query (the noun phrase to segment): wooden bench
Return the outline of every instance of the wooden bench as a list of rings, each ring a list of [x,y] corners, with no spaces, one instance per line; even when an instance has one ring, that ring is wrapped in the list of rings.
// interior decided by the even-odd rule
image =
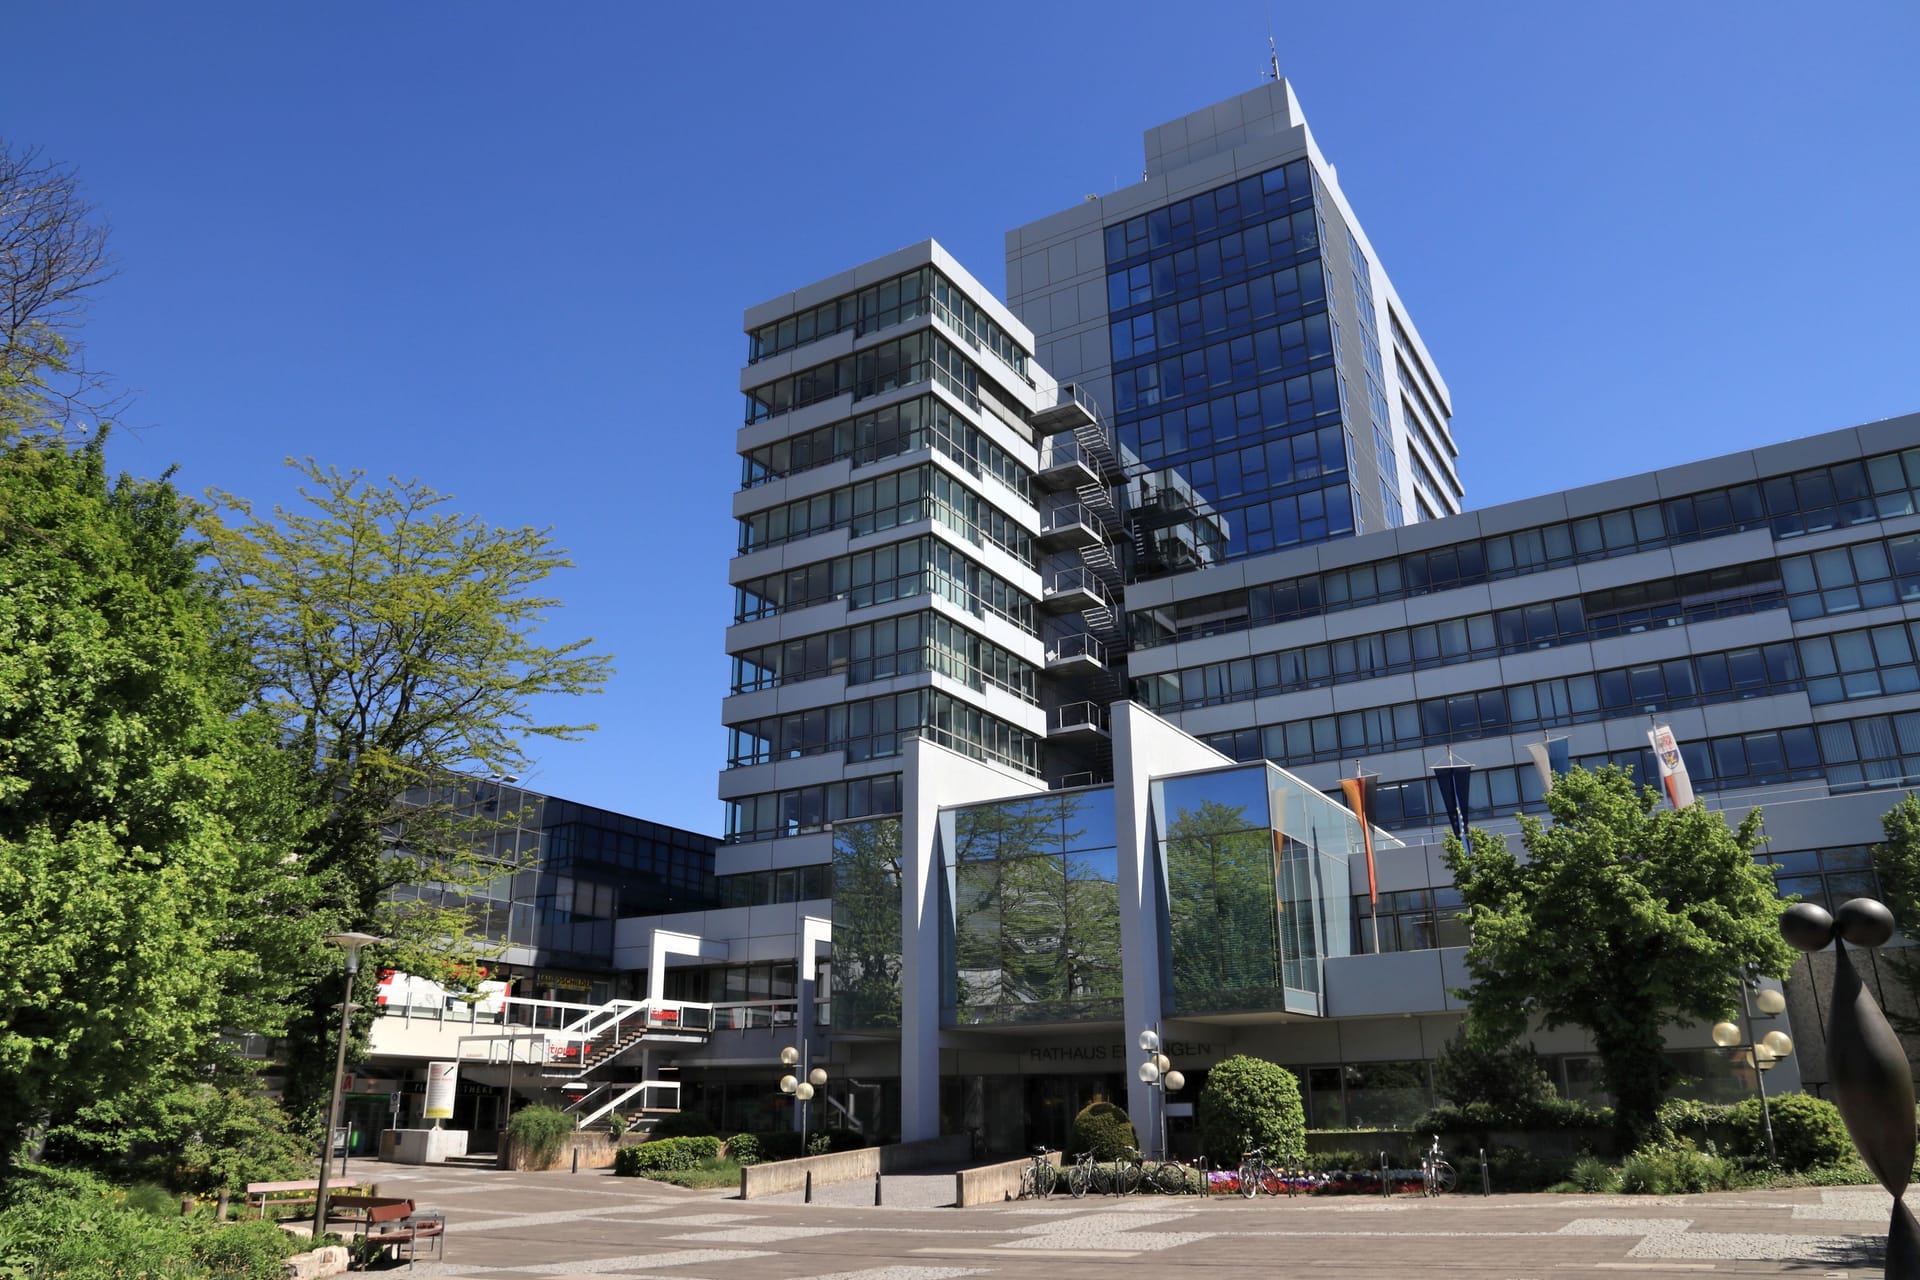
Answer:
[[[245,1190],[248,1207],[255,1209],[258,1216],[263,1217],[268,1207],[311,1205],[316,1202],[320,1185],[317,1179],[311,1180],[249,1183]],[[365,1184],[357,1182],[329,1182],[329,1199],[332,1200],[334,1191],[351,1193]]]
[[[411,1204],[405,1197],[386,1197],[348,1192],[336,1195],[329,1192],[328,1222],[339,1221],[358,1223],[364,1221],[370,1209],[394,1204]]]
[[[433,1241],[435,1259],[444,1259],[445,1213],[436,1211],[418,1211],[411,1200],[376,1197],[365,1197],[376,1202],[366,1206],[358,1224],[355,1240],[373,1248],[363,1259],[363,1265],[370,1265],[372,1258],[392,1249],[396,1259],[404,1248],[410,1270],[423,1242]]]

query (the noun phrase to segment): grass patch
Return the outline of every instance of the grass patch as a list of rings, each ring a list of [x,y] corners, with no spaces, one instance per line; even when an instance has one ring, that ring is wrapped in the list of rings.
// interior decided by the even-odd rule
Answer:
[[[739,1186],[742,1166],[738,1161],[719,1158],[700,1159],[693,1168],[646,1171],[637,1175],[652,1180],[692,1189],[713,1189]]]

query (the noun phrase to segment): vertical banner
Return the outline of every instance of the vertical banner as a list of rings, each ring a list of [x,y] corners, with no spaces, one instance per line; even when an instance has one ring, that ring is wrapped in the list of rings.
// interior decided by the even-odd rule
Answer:
[[[1655,724],[1648,734],[1656,760],[1659,775],[1670,802],[1675,810],[1685,809],[1695,801],[1685,763],[1670,726]]]
[[[1543,792],[1550,792],[1557,776],[1566,772],[1570,766],[1569,739],[1565,737],[1545,739],[1542,743],[1528,744],[1528,750],[1542,780]]]
[[[1452,833],[1460,840],[1465,841],[1467,830],[1468,793],[1473,766],[1458,763],[1433,766],[1432,771],[1439,788]]]
[[[458,1062],[436,1061],[428,1063],[423,1114],[425,1119],[439,1120],[452,1118],[456,1091]]]
[[[1358,773],[1356,777],[1341,779],[1341,786],[1349,807],[1359,819],[1366,860],[1370,902],[1377,904],[1377,889],[1373,845],[1371,834],[1373,823],[1373,783],[1377,781],[1378,774]]]

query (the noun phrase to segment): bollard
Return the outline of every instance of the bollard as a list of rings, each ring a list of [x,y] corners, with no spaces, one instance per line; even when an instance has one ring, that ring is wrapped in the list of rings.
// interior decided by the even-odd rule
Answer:
[[[1390,1168],[1386,1151],[1382,1151],[1380,1155],[1381,1159],[1381,1172],[1382,1192],[1383,1196],[1390,1197],[1392,1192],[1390,1173]]]
[[[874,1188],[874,1198],[873,1203],[875,1207],[881,1207],[883,1203],[882,1186],[882,1174],[876,1170]]]
[[[813,1171],[810,1169],[805,1171],[804,1194],[803,1203],[812,1203],[813,1197]]]
[[[575,1147],[572,1153],[572,1162],[571,1173],[577,1174],[579,1161],[579,1148]]]
[[[1202,1154],[1199,1158],[1198,1165],[1200,1180],[1200,1187],[1199,1194],[1204,1197],[1210,1195],[1210,1179],[1206,1155]]]
[[[1480,1169],[1483,1196],[1490,1196],[1491,1192],[1490,1181],[1490,1170],[1488,1165],[1486,1149],[1479,1149]]]

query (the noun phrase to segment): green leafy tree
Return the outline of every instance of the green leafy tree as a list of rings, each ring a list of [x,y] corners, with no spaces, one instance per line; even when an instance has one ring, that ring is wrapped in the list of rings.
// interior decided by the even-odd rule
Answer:
[[[1738,985],[1750,975],[1784,976],[1794,955],[1777,933],[1780,906],[1770,873],[1752,857],[1761,837],[1757,809],[1735,830],[1702,806],[1656,811],[1659,795],[1612,767],[1592,773],[1577,767],[1558,779],[1547,799],[1553,825],[1522,815],[1523,860],[1502,839],[1473,828],[1465,845],[1449,837],[1445,857],[1465,900],[1472,939],[1466,958],[1475,986],[1459,994],[1470,1002],[1470,1028],[1496,1041],[1517,1039],[1533,1025],[1582,1027],[1592,1036],[1624,1149],[1633,1149],[1650,1130],[1671,1074],[1664,1055],[1663,1025],[1717,1020],[1738,1004]]]
[[[1527,1118],[1536,1108],[1557,1098],[1557,1092],[1533,1046],[1516,1041],[1496,1041],[1473,1035],[1463,1026],[1434,1059],[1434,1083],[1437,1094],[1457,1106],[1481,1105],[1514,1121],[1514,1127],[1524,1127]]]
[[[1166,842],[1171,962],[1176,997],[1183,1012],[1267,1006],[1281,984],[1273,832],[1263,823],[1251,824],[1243,808],[1207,800],[1196,810],[1181,809],[1170,824]]]
[[[472,931],[479,911],[468,897],[517,865],[479,842],[515,815],[477,810],[455,775],[523,772],[528,737],[574,739],[594,726],[552,722],[535,713],[557,696],[599,692],[611,668],[586,639],[548,644],[549,615],[561,602],[541,591],[548,577],[571,563],[543,529],[504,529],[446,509],[450,498],[414,480],[371,485],[362,473],[323,468],[311,460],[291,463],[305,479],[303,507],[261,516],[243,499],[224,493],[199,522],[210,564],[242,621],[253,666],[253,703],[272,717],[302,770],[306,803],[320,818],[303,858],[329,924],[390,939],[360,977],[369,989],[381,962],[433,977],[454,974],[488,950]],[[316,968],[294,1025],[288,1096],[297,1114],[315,1115],[330,1076],[331,1012],[340,1000],[338,959]]]
[[[1886,840],[1874,848],[1874,864],[1883,899],[1904,932],[1911,936],[1920,936],[1920,800],[1911,792],[1881,819]],[[1889,948],[1879,953],[1880,963],[1890,970],[1916,1006],[1920,1004],[1920,959],[1907,954],[1910,948]],[[1904,1035],[1920,1035],[1920,1020],[1895,1006],[1886,1010],[1891,1023]]]
[[[219,1039],[223,1027],[279,1032],[284,1000],[316,942],[306,920],[307,886],[294,859],[305,817],[270,720],[243,712],[249,684],[230,618],[187,538],[189,507],[168,483],[106,477],[102,439],[71,453],[51,436],[27,436],[0,454],[0,950],[0,1167],[15,1153],[27,1128],[41,1124],[68,1155],[107,1154],[150,1132],[156,1099],[188,1079],[240,1070]]]
[[[1272,1162],[1297,1161],[1305,1156],[1305,1112],[1296,1076],[1272,1062],[1237,1054],[1212,1068],[1197,1103],[1197,1122],[1202,1151],[1217,1167],[1234,1168],[1242,1153],[1254,1147],[1265,1147]]]

